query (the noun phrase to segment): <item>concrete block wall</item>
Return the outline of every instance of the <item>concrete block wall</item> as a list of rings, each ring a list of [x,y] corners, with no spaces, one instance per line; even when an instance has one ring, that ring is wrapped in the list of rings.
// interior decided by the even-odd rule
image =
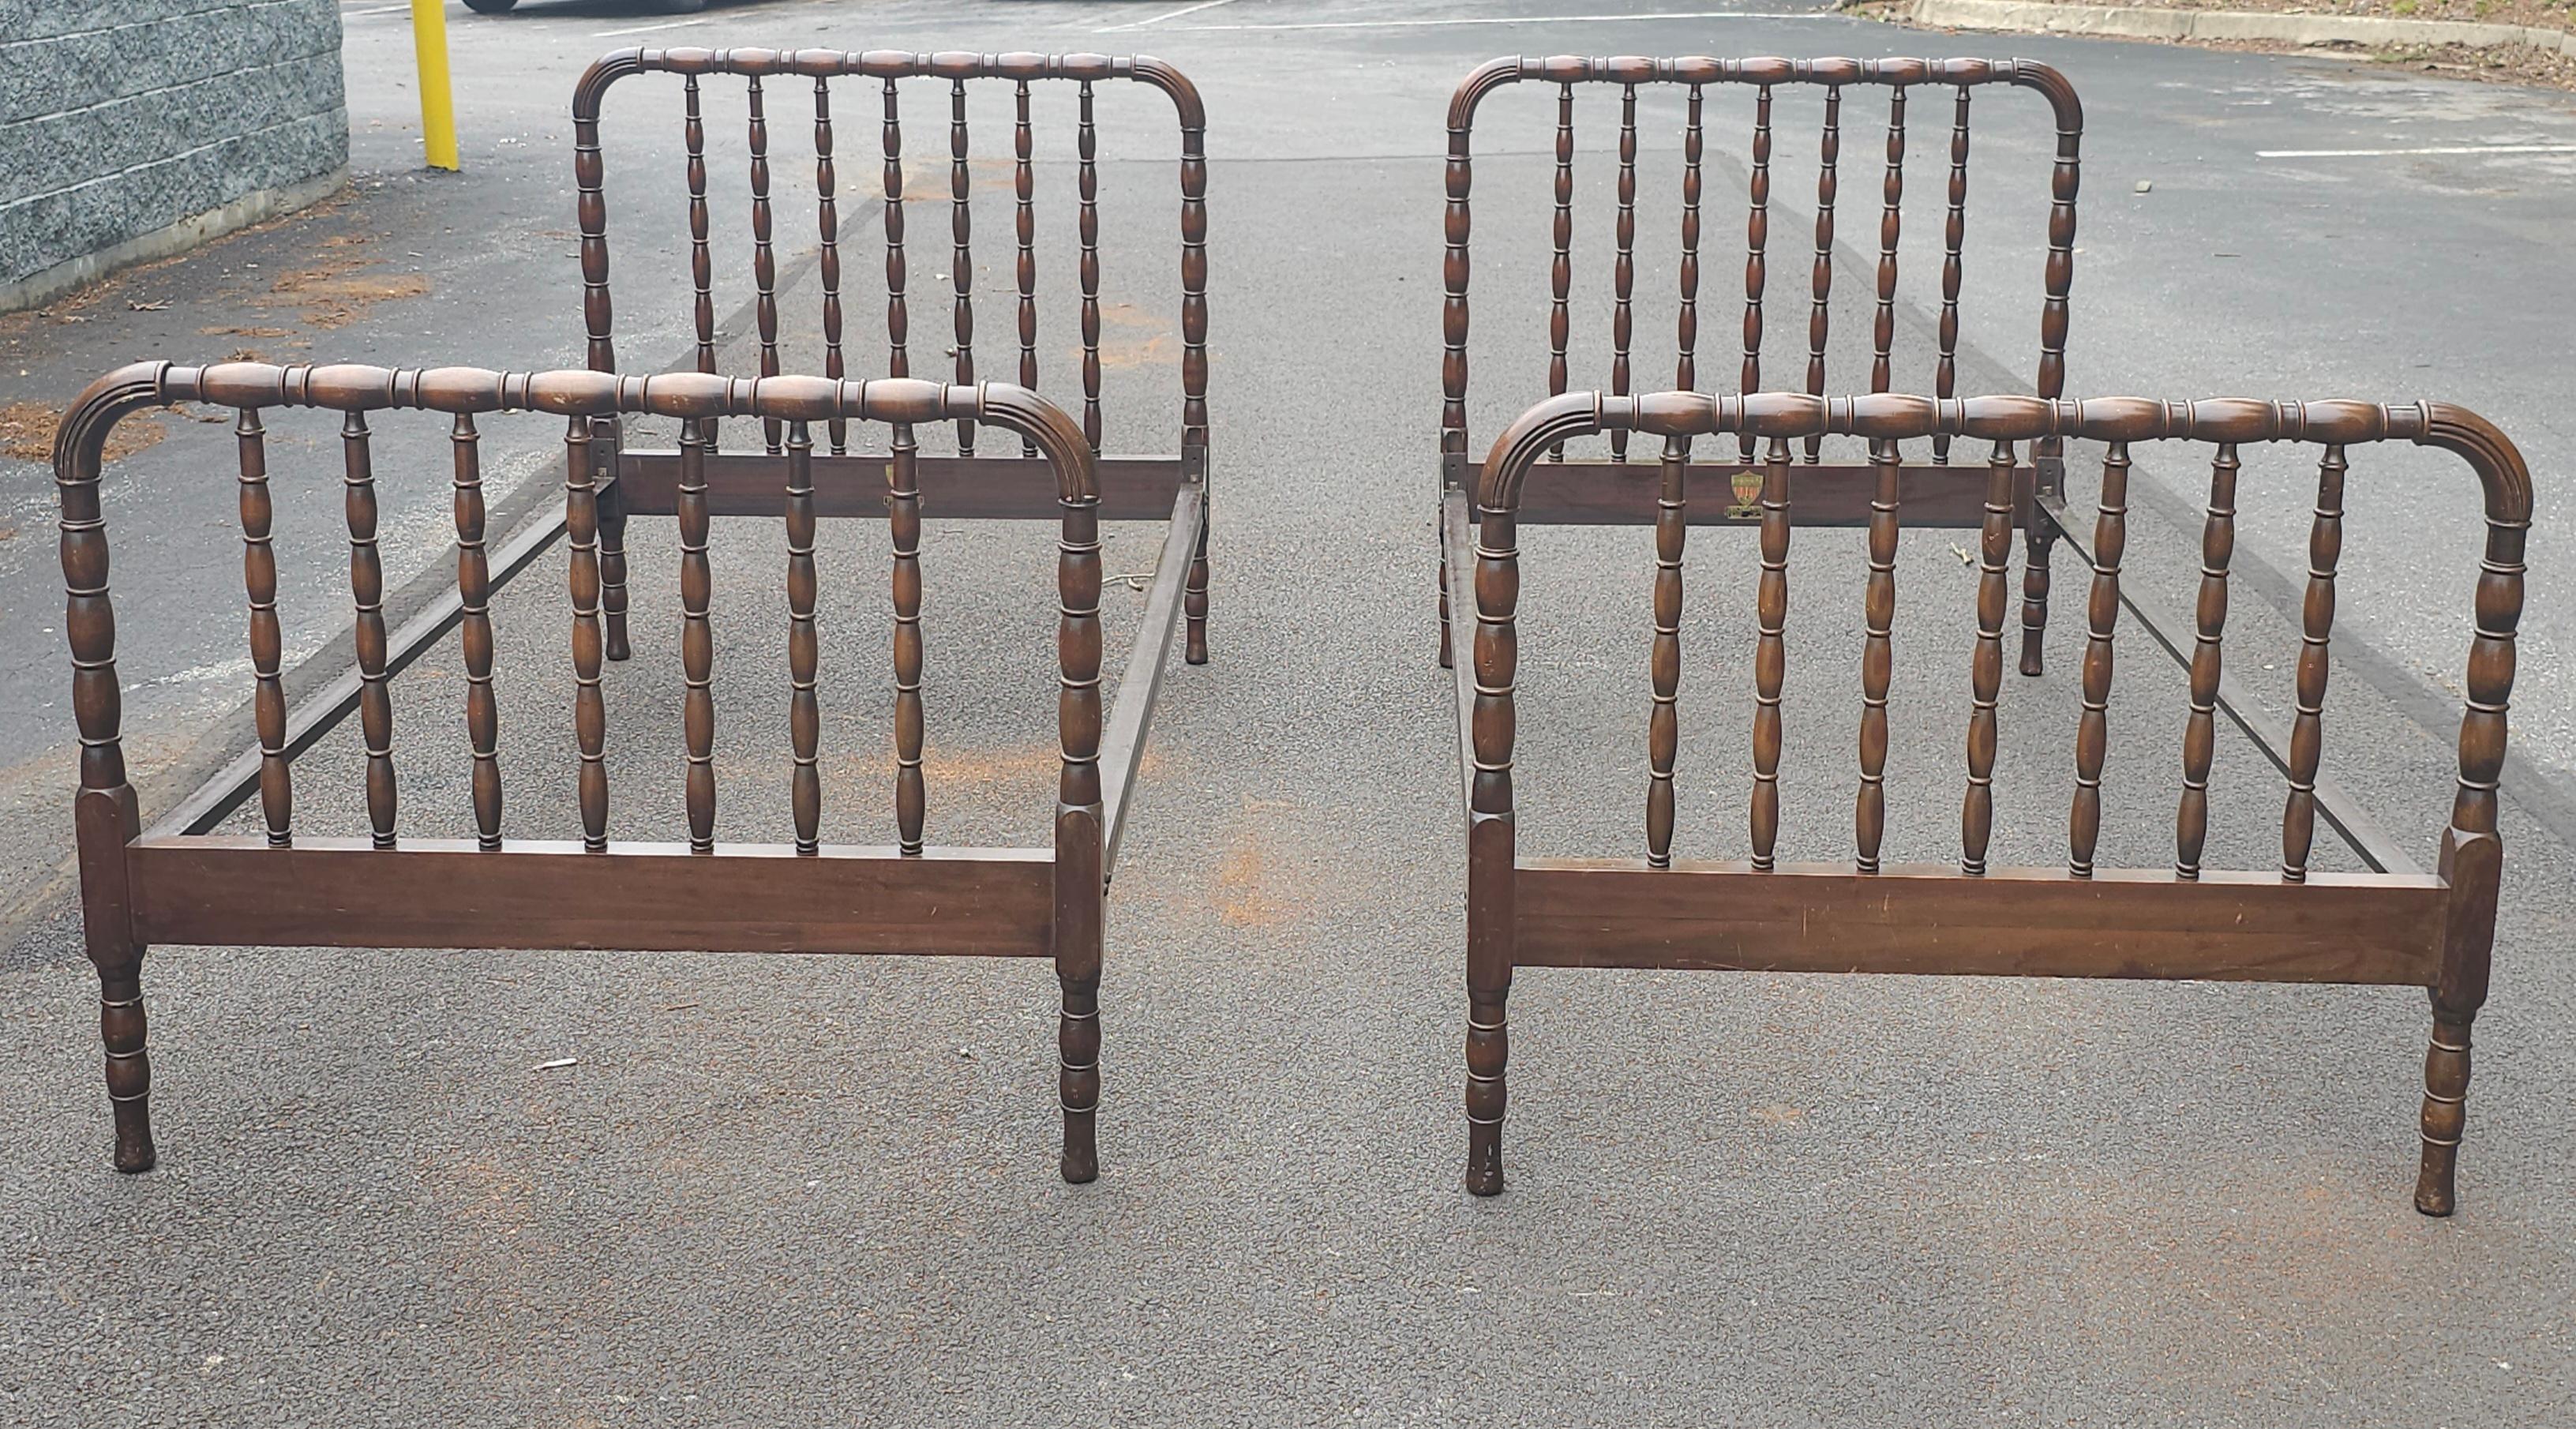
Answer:
[[[327,195],[345,175],[348,142],[337,0],[0,0],[0,311],[45,301],[116,266],[164,254]]]

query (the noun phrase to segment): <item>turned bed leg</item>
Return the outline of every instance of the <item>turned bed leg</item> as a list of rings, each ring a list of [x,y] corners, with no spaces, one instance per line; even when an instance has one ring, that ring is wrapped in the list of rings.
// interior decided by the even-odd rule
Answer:
[[[1202,665],[1208,662],[1207,630],[1209,571],[1208,556],[1210,513],[1202,506],[1199,531],[1193,556],[1186,578],[1184,607],[1186,622],[1185,661],[1192,665]]]
[[[1100,1041],[1097,1005],[1098,976],[1086,978],[1060,977],[1063,998],[1059,1024],[1060,1096],[1063,1113],[1063,1148],[1060,1166],[1063,1181],[1072,1184],[1086,1184],[1098,1176],[1095,1122],[1100,1086],[1098,1064]]]
[[[629,660],[627,566],[623,540],[628,514],[621,482],[610,482],[597,491],[601,609],[605,626],[605,657],[612,661]]]
[[[100,1024],[106,1085],[111,1104],[115,1134],[114,1166],[128,1174],[151,1170],[157,1161],[149,1119],[150,1068],[146,1051],[146,1018],[139,981],[145,946],[130,937],[131,898],[124,850],[140,828],[135,792],[123,782],[120,757],[114,786],[85,788],[75,800],[75,826],[81,866],[85,946],[100,981]],[[112,737],[104,749],[113,755],[117,749]]]
[[[2425,1086],[2420,1118],[2422,1147],[2415,1206],[2425,1216],[2450,1216],[2456,1207],[2455,1175],[2458,1150],[2465,1125],[2465,1097],[2470,1074],[2470,1040],[2474,1013],[2444,1009],[2437,994],[2434,999],[2434,1027],[2425,1063]]]
[[[618,480],[622,442],[622,421],[616,416],[592,418],[589,448],[592,482],[596,491],[598,555],[601,581],[600,610],[603,617],[605,658],[611,661],[629,660],[627,567],[624,538],[629,512],[622,482]]]
[[[1469,1134],[1465,1184],[1468,1191],[1479,1196],[1493,1196],[1503,1191],[1502,1133],[1507,1101],[1506,1072],[1508,1057],[1508,1036],[1505,1011],[1508,986],[1488,993],[1471,992],[1467,1045],[1468,1072],[1465,1097]]]
[[[2021,614],[2022,640],[2018,669],[2023,676],[2036,677],[2043,673],[2043,646],[2048,610],[2052,553],[2059,534],[2052,517],[2034,507],[2025,534],[2026,563]]]
[[[2487,997],[2501,867],[2500,842],[2492,832],[2467,832],[2455,826],[2446,833],[2439,869],[2450,891],[2440,980],[2430,992],[2434,1025],[2426,1057],[2420,1123],[2422,1147],[2415,1206],[2427,1216],[2449,1216],[2456,1208],[2455,1171],[2465,1124],[2465,1098],[2471,1074],[2471,1025]]]

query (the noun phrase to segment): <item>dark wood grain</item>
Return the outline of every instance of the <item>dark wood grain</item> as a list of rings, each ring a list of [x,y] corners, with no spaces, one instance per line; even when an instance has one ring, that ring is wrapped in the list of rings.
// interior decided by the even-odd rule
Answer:
[[[1520,966],[1719,968],[1776,972],[1871,972],[2427,985],[2433,979],[2447,899],[2440,880],[2420,876],[2395,883],[2380,875],[2316,875],[2306,884],[2287,884],[2268,871],[2182,880],[2160,870],[2101,870],[2081,880],[2060,869],[1991,868],[1977,881],[1939,865],[1890,865],[1871,875],[1828,864],[1683,863],[1658,871],[1636,860],[1529,860],[1516,873],[1514,948]]]
[[[811,458],[817,516],[883,519],[891,499],[897,461],[909,459],[923,514],[931,519],[1059,519],[1057,476],[1046,459],[985,455],[967,458],[921,454],[907,423],[890,427],[891,451],[835,457],[817,454]],[[1110,456],[1097,460],[1102,520],[1165,520],[1185,479],[1181,458]],[[775,517],[785,468],[782,460],[755,453],[712,453],[707,457],[708,511],[718,517]],[[678,451],[630,449],[622,454],[620,483],[631,513],[652,515],[677,514]]]
[[[941,849],[908,856],[891,849],[827,845],[804,857],[790,845],[721,844],[704,854],[684,844],[616,843],[591,853],[575,842],[508,840],[495,852],[468,840],[403,840],[391,851],[353,840],[307,838],[281,851],[249,838],[207,837],[138,841],[129,852],[139,890],[137,934],[150,941],[270,946],[578,948],[667,951],[1049,956],[1053,899],[1052,861],[1042,849]]]

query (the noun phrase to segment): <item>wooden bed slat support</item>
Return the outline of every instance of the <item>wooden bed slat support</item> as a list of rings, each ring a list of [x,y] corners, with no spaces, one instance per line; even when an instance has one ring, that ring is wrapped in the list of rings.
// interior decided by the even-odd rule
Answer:
[[[1780,864],[1765,874],[1744,862],[1683,862],[1662,870],[1628,859],[1524,859],[1515,873],[1514,959],[1518,966],[2233,980],[2430,986],[2438,973],[2448,890],[2438,877],[2312,874],[2305,883],[2284,883],[2275,872],[2205,873],[2196,882],[2177,879],[2170,870],[2101,870],[2085,879],[2060,868],[1992,868],[1975,880],[1946,865],[1888,865],[1869,875],[1842,864]]]
[[[668,951],[922,954],[1041,957],[1051,954],[1052,856],[1040,849],[930,849],[910,857],[895,849],[827,845],[803,855],[791,844],[718,843],[701,852],[684,843],[615,842],[586,854],[580,841],[506,840],[494,851],[471,840],[400,840],[388,850],[361,839],[300,839],[292,849],[272,849],[255,836],[140,839],[128,847],[135,937],[145,943],[408,948],[464,947]]]

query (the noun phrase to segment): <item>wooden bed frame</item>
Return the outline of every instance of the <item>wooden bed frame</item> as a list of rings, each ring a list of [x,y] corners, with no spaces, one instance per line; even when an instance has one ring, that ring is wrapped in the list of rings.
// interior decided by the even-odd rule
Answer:
[[[1482,1195],[1501,1191],[1508,996],[1515,967],[1694,968],[2391,984],[2428,988],[2435,1022],[2425,1073],[2418,1210],[2449,1215],[2468,1077],[2470,1026],[2487,993],[2500,873],[2497,809],[2532,490],[2520,453],[2482,417],[2448,404],[1924,397],[1675,394],[1565,394],[1532,407],[1494,445],[1475,496],[1449,491],[1442,525],[1455,605],[1476,615],[1472,657],[1456,674],[1468,865],[1467,1188]],[[1520,521],[1570,519],[1548,452],[1563,441],[1607,430],[1665,437],[1657,467],[1645,853],[1633,859],[1524,858],[1517,854],[1513,794]],[[2399,439],[2457,453],[2480,480],[2488,532],[2466,672],[2456,797],[2434,871],[2421,871],[2319,772],[2347,448]],[[2068,438],[2108,443],[2089,560],[2094,568],[2065,867],[1990,868],[1991,796],[2018,448]],[[1904,866],[1880,863],[1897,538],[1911,492],[1898,444],[1940,436],[1988,441],[1959,863]],[[2115,632],[2121,609],[2142,610],[2120,579],[2131,445],[2160,440],[2215,445],[2195,633],[2185,657],[2190,692],[2172,868],[2096,868]],[[1859,672],[1863,697],[1852,860],[1827,865],[1775,862],[1792,500],[1815,470],[1793,460],[1792,443],[1826,436],[1867,438],[1873,482]],[[1683,555],[1695,437],[1763,441],[1749,858],[1700,864],[1672,859]],[[2275,740],[2223,696],[2222,650],[2239,444],[2288,441],[2322,447],[2293,727]],[[2235,717],[2288,777],[2279,868],[2244,872],[2202,866],[2216,720]],[[2311,872],[2309,850],[2320,819],[2347,841],[2370,872]],[[1574,514],[1593,522],[1637,515],[1585,505]]]
[[[1102,519],[1196,521],[1185,599],[1187,663],[1206,662],[1208,472],[1205,111],[1194,85],[1174,67],[1148,57],[1070,54],[672,48],[625,49],[601,57],[578,82],[572,104],[588,366],[616,372],[600,115],[612,84],[643,74],[680,75],[692,249],[696,371],[718,371],[701,76],[740,78],[748,100],[747,160],[760,375],[781,371],[766,80],[810,81],[824,377],[844,376],[840,199],[831,93],[836,78],[881,81],[881,157],[888,374],[911,376],[905,185],[898,80],[948,81],[953,372],[959,385],[976,380],[968,84],[1007,81],[1013,86],[1018,386],[1040,391],[1031,84],[1068,83],[1078,88],[1078,206],[1082,424],[1101,481]],[[1178,125],[1182,438],[1178,453],[1103,456],[1099,227],[1093,87],[1118,81],[1155,89],[1170,100]],[[871,514],[889,497],[949,517],[1026,517],[1051,513],[1052,481],[1036,445],[1023,441],[1018,455],[978,454],[974,422],[957,422],[957,456],[921,456],[911,423],[892,423],[885,454],[852,454],[842,422],[829,425],[829,447],[810,459],[828,497],[820,515]],[[614,417],[603,417],[598,435],[611,478],[602,493],[601,541],[608,659],[628,656],[623,533],[628,515],[672,515],[678,452],[627,447]],[[779,423],[765,423],[763,450],[710,457],[710,499],[718,515],[744,505],[767,514],[784,459]]]
[[[965,955],[1052,958],[1061,987],[1062,1176],[1093,1179],[1105,894],[1202,516],[1197,486],[1182,487],[1115,708],[1102,714],[1099,523],[1106,507],[1090,446],[1074,419],[1016,385],[679,375],[148,363],[124,367],[90,386],[63,420],[54,446],[81,757],[76,819],[87,949],[98,969],[117,1168],[136,1173],[154,1165],[140,963],[154,943]],[[861,504],[813,453],[816,426],[947,421],[992,422],[1036,446],[1058,526],[1059,790],[1051,848],[939,848],[923,844],[918,560],[900,539],[894,560],[898,845],[881,847],[821,843],[815,518]],[[146,829],[124,766],[100,471],[103,443],[126,414],[175,401],[237,408],[241,514],[258,745]],[[687,836],[668,843],[609,839],[600,496],[609,483],[597,424],[642,412],[683,421],[671,498],[680,529]],[[792,844],[718,841],[707,523],[728,510],[786,523]],[[568,531],[580,840],[555,842],[504,836],[489,598],[561,531]],[[302,407],[341,412],[357,668],[290,711],[280,683],[281,643],[263,410]],[[388,633],[376,541],[376,485],[366,413],[389,408],[452,414],[457,589]],[[405,837],[397,824],[390,679],[453,628],[460,628],[474,839]],[[542,411],[568,420],[564,523],[536,522],[494,551],[487,546],[477,414]],[[365,730],[367,838],[310,837],[293,828],[292,761],[355,709]],[[742,474],[722,486],[705,435],[723,417],[756,418],[781,428],[783,451],[764,507]],[[266,827],[246,837],[216,831],[254,796]],[[918,531],[919,513],[896,501],[894,529]]]
[[[1469,491],[1474,481],[1467,414],[1472,151],[1478,106],[1494,91],[1519,81],[1555,85],[1557,93],[1549,395],[1567,392],[1572,271],[1575,85],[1616,85],[1621,95],[1609,395],[1631,391],[1638,89],[1651,84],[1686,87],[1675,389],[1700,389],[1698,355],[1704,86],[1743,86],[1754,91],[1738,392],[1763,391],[1774,92],[1783,87],[1823,91],[1804,390],[1825,393],[1844,90],[1865,85],[1887,90],[1870,392],[1888,391],[1891,381],[1909,95],[1922,88],[1949,89],[1947,199],[1935,395],[1949,398],[1955,391],[1973,94],[1991,86],[2029,90],[2047,102],[2055,125],[2055,146],[2040,310],[2037,394],[2050,399],[2062,395],[2084,114],[2074,88],[2056,69],[2032,60],[1552,56],[1497,58],[1470,72],[1453,94],[1448,113],[1441,493]],[[1612,431],[1607,460],[1568,460],[1561,444],[1530,475],[1532,520],[1651,521],[1657,480],[1650,466],[1628,463],[1627,433]],[[2035,498],[2063,494],[2056,442],[2040,442],[2014,478],[2012,519],[2027,543],[2020,668],[2039,675],[2053,547],[2061,532]],[[1983,523],[1983,473],[1950,465],[1948,438],[1938,437],[1927,461],[1908,462],[1900,479],[1916,525],[1976,528]],[[1864,524],[1877,478],[1869,467],[1821,463],[1820,442],[1811,439],[1798,454],[1804,524]],[[1688,517],[1696,524],[1746,524],[1757,520],[1751,438],[1745,437],[1735,461],[1694,464],[1693,483],[1737,481],[1735,501],[1701,503]],[[1440,663],[1451,664],[1449,578],[1445,563],[1439,576]]]

